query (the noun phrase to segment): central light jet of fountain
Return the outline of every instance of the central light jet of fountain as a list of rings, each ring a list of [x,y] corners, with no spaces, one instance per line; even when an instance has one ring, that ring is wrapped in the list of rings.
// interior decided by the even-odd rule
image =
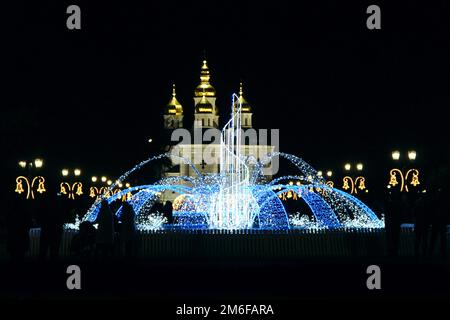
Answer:
[[[231,115],[231,119],[227,123],[222,130],[220,144],[220,182],[219,191],[211,196],[209,212],[209,225],[211,228],[224,229],[243,229],[252,227],[255,217],[259,211],[259,207],[256,200],[252,194],[250,187],[250,171],[245,157],[241,155],[242,136],[241,119],[241,103],[237,95],[233,94]]]

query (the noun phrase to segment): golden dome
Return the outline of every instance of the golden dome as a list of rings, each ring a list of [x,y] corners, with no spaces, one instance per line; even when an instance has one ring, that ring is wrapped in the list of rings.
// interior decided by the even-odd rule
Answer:
[[[206,94],[204,94],[203,93],[202,98],[199,102],[195,107],[195,113],[212,113],[213,111],[213,107],[211,103],[206,99]]]
[[[205,59],[201,68],[200,80],[201,80],[200,84],[196,87],[195,92],[195,96],[198,97],[205,95],[209,97],[214,97],[216,94],[215,88],[210,84],[210,74],[206,59]]]
[[[182,106],[178,101],[176,98],[176,93],[175,84],[173,84],[172,98],[171,99],[167,105],[165,109],[165,114],[168,115],[183,115],[183,110]]]
[[[243,95],[243,86],[242,82],[240,82],[239,97],[239,101],[241,104],[242,105],[241,110],[242,113],[249,113],[251,112],[251,108],[250,104],[246,101]],[[236,105],[236,109],[237,107],[239,105]]]

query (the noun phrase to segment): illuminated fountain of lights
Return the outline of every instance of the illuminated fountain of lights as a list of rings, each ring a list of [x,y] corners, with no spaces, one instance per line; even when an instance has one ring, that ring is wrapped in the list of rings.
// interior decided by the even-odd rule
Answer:
[[[99,211],[101,199],[106,199],[109,204],[121,199],[125,195],[130,195],[127,200],[132,206],[136,214],[137,228],[141,230],[168,229],[256,229],[285,230],[293,228],[323,228],[327,229],[350,228],[384,228],[384,222],[378,218],[374,212],[354,196],[330,186],[315,169],[299,157],[281,152],[274,152],[257,161],[252,157],[241,155],[241,105],[237,96],[233,94],[232,116],[221,132],[220,151],[220,173],[202,175],[189,160],[170,153],[161,154],[143,161],[121,176],[109,189],[114,190],[116,183],[121,183],[153,161],[164,158],[176,159],[190,166],[195,173],[196,177],[180,176],[164,178],[155,183],[136,186],[124,189],[117,193],[98,197],[83,219],[94,222]],[[263,168],[269,164],[276,156],[289,160],[298,170],[297,174],[275,178],[269,183],[264,182]],[[164,191],[171,191],[179,194],[173,204],[173,223],[167,224],[161,212],[151,212],[154,205]],[[309,218],[300,212],[289,218],[281,198],[286,192],[294,194],[304,201],[312,214]],[[120,217],[122,205],[114,213]],[[296,179],[298,183],[288,184],[289,179]]]

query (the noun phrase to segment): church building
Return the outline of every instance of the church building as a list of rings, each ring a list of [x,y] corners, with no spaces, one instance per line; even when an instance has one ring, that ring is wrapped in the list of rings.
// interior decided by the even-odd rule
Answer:
[[[176,154],[190,161],[201,174],[214,174],[220,172],[219,161],[206,161],[203,156],[206,152],[211,153],[218,159],[220,152],[220,141],[206,142],[202,140],[198,141],[194,139],[195,134],[202,135],[207,129],[216,129],[220,131],[219,120],[219,109],[216,103],[216,91],[211,82],[211,75],[207,60],[203,60],[200,72],[200,82],[194,91],[194,121],[193,125],[186,127],[186,123],[183,121],[184,115],[183,107],[177,98],[175,84],[172,89],[172,96],[169,102],[165,107],[163,116],[164,120],[164,127],[168,136],[171,136],[176,129],[186,129],[185,132],[189,132],[193,140],[189,143],[174,145],[168,145],[166,151],[172,152],[176,146],[177,149]],[[252,115],[253,115],[251,106],[244,97],[242,81],[239,87],[239,101],[242,105],[241,110],[241,126],[244,133],[251,133],[257,136],[258,131],[253,128]],[[253,156],[258,160],[275,151],[275,146],[270,145],[265,141],[258,140],[256,144],[247,142],[241,146],[241,154],[248,156]],[[166,173],[166,177],[179,176],[184,176],[195,177],[196,173],[189,164],[181,162],[175,165]],[[171,200],[166,194],[164,195],[165,200]],[[224,107],[231,110],[231,99],[230,106]],[[270,176],[265,177],[270,181]],[[224,123],[229,120],[228,116]]]

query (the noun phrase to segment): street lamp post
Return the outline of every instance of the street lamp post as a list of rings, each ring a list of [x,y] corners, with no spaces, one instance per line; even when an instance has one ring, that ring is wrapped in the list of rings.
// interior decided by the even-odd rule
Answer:
[[[344,166],[344,170],[348,173],[344,176],[343,180],[343,184],[342,188],[347,191],[348,189],[350,194],[358,194],[358,190],[368,192],[368,190],[366,187],[366,179],[362,174],[363,168],[364,170],[364,166],[362,163],[358,163],[354,166],[350,163],[346,163]],[[357,172],[356,176],[351,175],[350,172],[352,168],[352,167],[356,168],[356,172]]]
[[[329,170],[327,170],[326,174],[327,178],[326,185],[330,186],[332,188],[334,187],[334,183],[331,179],[333,175],[333,171]]]
[[[103,194],[107,193],[108,189],[107,186],[101,185],[99,186],[93,185],[97,183],[105,184],[110,181],[106,176],[101,176],[101,178],[99,180],[97,176],[92,176],[91,178],[92,184],[90,188],[89,196],[92,198],[94,198]]]
[[[23,175],[19,175],[16,179],[16,185],[15,192],[21,195],[22,193],[26,194],[26,199],[35,199],[35,192],[41,194],[46,192],[45,185],[45,179],[43,176],[39,175],[34,176],[33,171],[41,169],[43,166],[44,160],[37,158],[32,161],[24,160],[19,161],[18,164],[21,169],[26,170],[26,173]]]
[[[394,168],[390,170],[390,175],[389,179],[388,188],[397,187],[395,186],[399,185],[399,192],[409,192],[408,185],[415,187],[420,184],[419,177],[419,170],[415,168],[409,168],[404,166],[401,168]],[[396,150],[391,153],[392,160],[396,162],[401,162],[401,151]],[[407,157],[410,162],[414,162],[417,156],[417,152],[413,150],[407,151]]]
[[[333,171],[332,170],[328,170],[324,171],[321,170],[317,171],[317,176],[324,179],[326,185],[332,188],[334,187],[334,182],[331,180],[333,175]]]
[[[60,194],[66,195],[68,199],[76,200],[75,199],[76,196],[80,197],[83,193],[83,186],[82,182],[78,180],[81,174],[81,170],[77,168],[72,170],[70,170],[65,168],[61,170],[61,174],[65,180],[60,183]],[[69,178],[70,177],[75,177],[75,181],[72,182],[68,180]],[[71,174],[72,171],[72,176]]]

